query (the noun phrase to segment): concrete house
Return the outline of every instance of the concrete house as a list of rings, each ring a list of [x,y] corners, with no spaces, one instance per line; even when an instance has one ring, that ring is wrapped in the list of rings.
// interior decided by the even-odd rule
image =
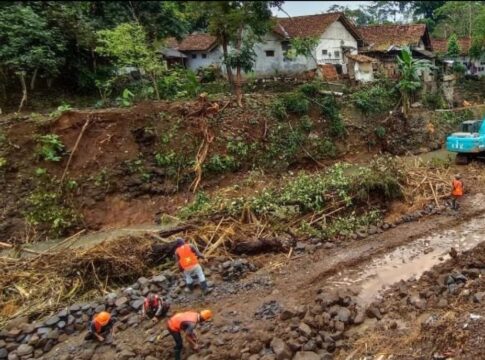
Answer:
[[[256,59],[254,68],[254,72],[258,75],[295,74],[314,69],[321,65],[328,64],[334,65],[338,73],[347,74],[347,60],[344,54],[349,53],[356,54],[358,47],[362,45],[362,38],[357,29],[343,13],[328,13],[323,14],[276,19],[276,25],[271,32],[265,35],[260,43],[255,44]],[[309,37],[318,38],[318,43],[311,57],[300,56],[293,58],[289,56],[291,47],[290,38],[307,38]]]
[[[206,67],[212,65],[216,65],[221,66],[222,62],[222,48],[218,43],[216,37],[202,33],[195,33],[185,37],[182,41],[178,41],[174,38],[167,39],[165,46],[160,52],[163,54],[166,53],[171,53],[175,50],[185,56],[181,62],[185,67],[194,71],[202,67]]]
[[[481,76],[485,76],[485,59],[471,59],[469,55],[469,50],[471,46],[471,38],[462,38],[458,39],[459,46],[461,51],[460,56],[454,59],[447,56],[446,55],[448,47],[448,39],[431,39],[432,43],[433,49],[436,53],[442,55],[444,62],[452,64],[453,61],[457,61],[464,65],[467,70],[467,74],[472,75]]]
[[[398,69],[398,64],[396,58],[402,48],[409,45],[415,58],[429,60],[434,64],[435,55],[433,52],[433,48],[426,24],[416,24],[396,25],[392,24],[390,25],[380,25],[360,26],[359,30],[364,40],[365,45],[359,48],[359,53],[369,56],[379,61],[380,68],[388,78],[397,78],[399,74]],[[433,80],[432,73],[428,71],[423,75],[425,83]]]
[[[269,76],[279,74],[297,74],[327,64],[333,65],[335,73],[348,74],[347,68],[348,60],[345,54],[356,54],[358,47],[363,44],[361,35],[351,21],[347,19],[343,13],[330,13],[324,14],[276,19],[276,25],[271,32],[265,35],[262,41],[253,45],[256,56],[253,72],[258,76]],[[207,34],[191,34],[179,42],[172,38],[167,40],[165,47],[160,53],[173,55],[177,54],[166,49],[171,49],[183,54],[185,58],[179,56],[179,60],[170,61],[183,63],[186,68],[194,70],[212,65],[222,66],[223,61],[222,48],[215,37]],[[314,37],[318,38],[318,44],[310,57],[300,56],[293,58],[291,54],[291,45],[290,40],[297,37],[301,38]]]

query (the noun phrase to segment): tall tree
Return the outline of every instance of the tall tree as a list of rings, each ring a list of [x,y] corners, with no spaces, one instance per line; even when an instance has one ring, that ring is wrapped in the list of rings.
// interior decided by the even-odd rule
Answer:
[[[483,1],[449,1],[444,5],[435,10],[435,15],[441,17],[441,21],[437,25],[435,29],[435,34],[444,36],[446,38],[454,33],[460,38],[463,37],[472,37],[474,24],[477,17],[481,12],[485,5]]]
[[[276,7],[281,5],[283,1],[224,1],[218,2],[202,1],[195,4],[207,17],[209,26],[209,32],[215,36],[221,44],[223,49],[224,64],[226,65],[228,79],[233,86],[234,91],[238,105],[242,107],[242,71],[248,71],[252,68],[254,61],[254,54],[252,48],[255,42],[268,32],[273,24],[272,19],[271,7]],[[236,72],[236,77],[234,78],[232,71],[234,68]],[[229,46],[234,47],[230,53]]]
[[[144,70],[150,79],[152,83],[157,99],[160,99],[157,82],[163,69],[162,65],[158,57],[148,41],[144,29],[138,23],[126,23],[118,25],[114,30],[101,30],[97,32],[98,36],[98,44],[96,51],[102,55],[110,57],[114,59],[117,65],[118,69],[131,66]]]
[[[357,9],[352,9],[347,6],[343,6],[335,4],[329,8],[328,12],[342,12],[357,25],[369,25],[377,21],[366,11],[365,7],[360,7]]]
[[[0,14],[0,65],[9,72],[18,76],[22,90],[22,97],[18,111],[21,111],[25,103],[28,99],[28,91],[26,81],[29,76],[33,82],[39,72],[50,77],[59,74],[59,69],[64,60],[63,54],[65,42],[60,33],[57,29],[49,29],[46,19],[36,14],[31,7],[20,4],[3,8]]]

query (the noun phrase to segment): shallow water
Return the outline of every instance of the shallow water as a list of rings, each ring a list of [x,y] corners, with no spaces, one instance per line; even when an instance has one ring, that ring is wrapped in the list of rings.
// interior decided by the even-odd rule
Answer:
[[[341,272],[329,278],[329,284],[336,286],[351,286],[361,289],[357,300],[363,305],[367,305],[379,296],[380,292],[396,282],[413,278],[419,278],[424,272],[429,270],[435,265],[450,258],[448,253],[452,246],[459,252],[472,249],[485,239],[485,214],[469,221],[465,222],[450,230],[441,231],[429,236],[423,237],[399,247],[392,251],[377,257],[365,264]]]

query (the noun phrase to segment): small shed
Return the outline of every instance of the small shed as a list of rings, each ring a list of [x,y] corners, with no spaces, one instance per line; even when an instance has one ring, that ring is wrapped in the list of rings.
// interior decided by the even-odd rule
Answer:
[[[187,56],[176,49],[172,48],[163,48],[159,50],[159,52],[163,59],[167,61],[167,66],[171,67],[179,65],[180,66],[185,67],[185,60]]]
[[[347,53],[346,56],[348,60],[348,68],[350,80],[354,80],[360,82],[370,82],[374,80],[374,65],[378,63],[377,59],[361,54],[353,54]]]

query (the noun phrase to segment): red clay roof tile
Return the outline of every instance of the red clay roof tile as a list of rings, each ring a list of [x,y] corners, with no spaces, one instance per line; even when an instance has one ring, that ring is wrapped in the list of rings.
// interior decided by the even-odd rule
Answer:
[[[390,25],[378,25],[362,26],[358,28],[363,37],[365,42],[369,44],[369,50],[380,51],[386,51],[391,45],[402,46],[417,46],[422,38],[424,39],[427,32],[426,24],[418,24],[396,25],[392,24]]]

